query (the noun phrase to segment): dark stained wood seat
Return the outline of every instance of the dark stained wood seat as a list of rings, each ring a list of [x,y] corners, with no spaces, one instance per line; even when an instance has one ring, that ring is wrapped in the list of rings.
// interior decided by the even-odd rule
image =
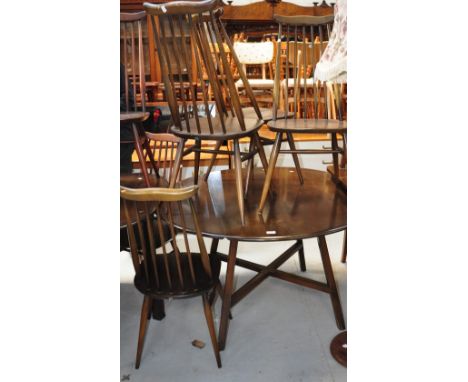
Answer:
[[[345,121],[322,119],[281,119],[268,122],[268,126],[273,132],[294,133],[313,133],[317,134],[338,133],[342,133],[347,126],[347,122]]]
[[[191,253],[191,259],[194,272],[199,276],[196,280],[191,279],[189,259],[188,256],[180,256],[179,262],[182,273],[182,279],[176,278],[172,280],[170,285],[166,272],[161,272],[158,287],[155,283],[153,278],[152,280],[153,284],[149,284],[147,279],[142,275],[136,275],[134,280],[135,286],[140,292],[158,298],[182,298],[198,296],[209,290],[214,289],[216,281],[206,273],[203,266],[201,253]],[[174,251],[168,253],[167,260],[169,274],[173,275],[177,274],[177,269],[178,265]],[[213,275],[218,279],[220,272],[220,261],[213,256],[210,256],[210,264]],[[159,269],[165,269],[165,261],[164,256],[156,256],[156,267]],[[167,232],[168,236],[171,233]]]
[[[210,131],[210,127],[207,119],[200,119],[200,132],[196,133],[197,138],[211,140],[226,140],[242,138],[250,135],[257,130],[264,122],[260,119],[244,119],[245,126],[245,130],[243,130],[237,118],[233,117],[226,117],[225,122],[225,130],[224,132],[220,122],[216,120],[212,122],[212,132]],[[190,139],[194,136],[194,132],[187,132],[187,122],[181,121],[183,128],[181,132],[175,127],[171,127],[171,132],[182,138]]]
[[[196,216],[192,199],[197,194],[198,186],[193,186],[182,188],[127,188],[121,186],[120,193],[126,220],[132,260],[135,271],[134,285],[144,296],[142,309],[135,367],[139,369],[147,326],[154,300],[169,298],[177,298],[202,296],[204,311],[218,367],[222,367],[211,308],[216,289],[221,290],[219,279],[220,267],[220,260],[213,256],[208,255]],[[176,229],[173,218],[174,214],[185,211],[186,216]],[[195,233],[197,245],[188,237],[186,221],[195,228],[190,231]],[[157,248],[155,239],[157,235],[161,240],[161,248]],[[169,235],[163,230],[163,222],[169,227]]]

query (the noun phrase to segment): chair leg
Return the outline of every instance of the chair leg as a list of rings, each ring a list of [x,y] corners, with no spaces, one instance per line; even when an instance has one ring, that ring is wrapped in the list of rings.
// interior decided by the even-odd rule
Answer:
[[[146,331],[148,323],[150,313],[150,309],[152,304],[152,298],[146,295],[144,297],[141,313],[140,322],[140,326],[138,340],[135,368],[138,369],[140,365],[141,357],[143,349]]]
[[[266,172],[268,168],[268,164],[266,156],[263,145],[258,134],[258,132],[255,132],[252,138],[257,149],[264,171]]]
[[[270,160],[264,182],[260,203],[258,209],[258,213],[261,214],[263,210],[270,187],[273,173],[275,167],[279,152],[281,144],[281,139],[282,133],[277,133],[270,157]]]
[[[143,175],[145,182],[145,183],[149,188],[151,186],[146,166],[146,160],[140,142],[140,138],[137,127],[135,123],[132,124],[132,129],[134,141],[135,148],[140,164],[141,171]]]
[[[253,162],[253,158],[250,158],[247,162],[247,170],[245,186],[244,193],[244,198],[248,197],[247,196],[248,189],[253,168],[254,164]],[[253,150],[253,139],[252,137],[249,146],[249,154],[251,154]]]
[[[340,176],[339,167],[339,159],[338,154],[339,153],[335,152],[332,154],[333,158],[333,166],[334,178],[338,180]],[[336,133],[332,133],[331,136],[332,150],[334,151],[338,150],[337,135]]]
[[[177,175],[180,168],[181,163],[185,145],[186,140],[182,139],[177,148],[177,150],[175,158],[173,164],[173,171],[172,171],[170,180],[169,184],[169,188],[174,188],[177,179]]]
[[[346,263],[347,259],[347,230],[345,230],[344,233],[344,238],[342,250],[341,262],[344,263]]]
[[[197,150],[201,149],[201,143],[199,139],[197,139],[195,144],[195,148],[194,152],[195,156],[194,161],[194,183],[195,185],[198,184],[198,180],[200,163],[200,157],[201,153]]]
[[[143,143],[143,148],[145,149],[150,161],[152,167],[155,172],[155,176],[159,177],[158,172],[159,170],[157,165],[154,159],[154,154],[150,146],[148,139],[145,139]]]
[[[303,272],[307,271],[306,270],[306,267],[304,251],[304,246],[303,241],[301,238],[299,241],[301,245],[298,252],[300,266],[300,270]]]
[[[211,159],[206,173],[204,177],[204,180],[207,181],[210,173],[214,165],[215,161],[217,157],[217,153],[213,153]],[[220,150],[222,143],[222,141],[218,141],[217,140],[216,145],[214,150],[216,151]]]
[[[205,317],[207,322],[207,324],[210,335],[213,348],[218,368],[222,368],[217,338],[216,339],[216,334],[214,324],[211,308],[210,303],[209,305],[208,297],[206,293],[202,294]]]
[[[234,142],[234,155],[236,183],[238,203],[240,211],[241,220],[241,224],[244,225],[245,223],[244,198],[242,182],[241,156],[240,151],[239,140],[235,138]]]
[[[293,153],[292,155],[293,159],[299,179],[301,186],[304,182],[299,161],[299,159],[297,153]],[[296,150],[294,141],[293,137],[291,133],[287,133],[287,139],[289,143],[291,150]]]

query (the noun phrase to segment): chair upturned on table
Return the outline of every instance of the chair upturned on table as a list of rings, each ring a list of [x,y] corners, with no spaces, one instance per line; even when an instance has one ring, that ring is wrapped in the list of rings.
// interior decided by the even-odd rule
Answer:
[[[278,50],[280,50],[281,38],[284,34],[286,41],[286,56],[290,57],[290,50],[294,50],[293,57],[293,79],[289,78],[290,71],[289,60],[286,60],[285,79],[281,81],[279,73],[280,59],[277,55],[275,78],[275,86],[273,110],[273,119],[268,122],[268,128],[276,134],[269,162],[269,166],[258,209],[258,213],[262,213],[269,193],[273,173],[279,153],[285,153],[292,154],[299,181],[303,185],[303,176],[299,161],[298,154],[321,154],[328,153],[332,155],[333,161],[332,179],[339,184],[340,165],[339,160],[339,155],[346,156],[346,138],[347,126],[346,121],[342,121],[340,94],[328,94],[327,85],[306,77],[308,66],[315,67],[315,55],[302,54],[298,55],[299,46],[303,47],[301,52],[307,52],[308,44],[313,44],[317,36],[322,42],[326,28],[333,22],[333,16],[273,16],[279,24]],[[329,134],[331,138],[331,148],[317,149],[296,149],[294,138],[296,133],[307,134]],[[332,108],[325,103],[325,115],[330,115],[331,110],[337,110],[338,119],[319,119],[319,107],[323,94],[326,100],[331,99],[338,104]],[[286,90],[282,92],[284,111],[290,110],[293,114],[292,118],[282,119],[276,118],[280,105],[280,91],[282,87]],[[290,146],[290,150],[281,150],[281,144],[285,136]],[[338,136],[343,137],[343,148],[338,145]],[[298,75],[302,70],[303,76]]]
[[[219,275],[220,271],[220,260],[214,256],[209,256],[204,243],[194,211],[192,197],[197,194],[198,186],[192,186],[184,188],[149,188],[135,189],[120,187],[120,193],[127,224],[132,261],[135,271],[134,285],[144,296],[141,313],[135,368],[138,369],[141,361],[146,331],[153,307],[154,300],[174,298],[202,297],[205,316],[217,364],[221,368],[221,361],[211,308],[217,288],[220,289]],[[198,250],[190,247],[184,223],[179,224],[177,231],[174,226],[173,217],[174,211],[183,209],[192,211],[187,217],[192,225],[197,238]],[[161,239],[161,248],[157,247],[155,241],[156,231]],[[163,222],[168,224],[169,234],[163,230]],[[183,240],[176,241],[177,232],[182,233]],[[166,248],[170,241],[172,248]]]
[[[224,27],[220,19],[221,5],[218,0],[206,0],[197,2],[173,2],[161,5],[157,4],[144,3],[144,8],[150,17],[168,103],[170,108],[173,123],[170,132],[181,138],[174,165],[177,169],[184,155],[195,152],[194,183],[198,184],[200,156],[201,152],[218,153],[227,153],[235,158],[233,162],[236,175],[237,202],[241,223],[245,221],[244,200],[244,181],[242,177],[241,166],[242,161],[253,161],[254,156],[258,153],[265,171],[268,165],[266,157],[258,135],[258,130],[264,123],[258,106],[254,101],[255,117],[246,118],[242,109],[232,72],[232,65],[236,66],[243,81],[247,94],[254,99],[253,93]],[[192,76],[196,71],[202,95],[200,101],[194,93],[188,100],[184,92],[176,92],[177,84],[181,85],[187,80],[191,83],[198,82]],[[241,153],[239,139],[248,137],[251,143],[249,152]],[[205,81],[209,83],[213,93],[215,108],[209,108],[210,97],[204,85]],[[206,150],[201,143],[204,140],[217,141],[215,149]],[[221,143],[232,141],[233,150],[220,150]],[[185,144],[188,139],[194,139],[196,144],[186,149]],[[169,183],[172,188],[175,184],[174,175]],[[225,45],[230,53],[228,58]],[[209,166],[207,177],[212,166]]]

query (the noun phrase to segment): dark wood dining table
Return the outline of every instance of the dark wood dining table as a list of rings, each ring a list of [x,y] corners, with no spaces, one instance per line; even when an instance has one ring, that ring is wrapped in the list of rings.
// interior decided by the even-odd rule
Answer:
[[[277,168],[274,173],[270,194],[262,214],[257,212],[265,176],[262,168],[253,171],[245,201],[245,225],[241,224],[238,208],[235,175],[233,170],[225,170],[211,173],[207,181],[200,181],[198,194],[194,201],[198,219],[203,235],[213,239],[210,254],[218,257],[227,262],[226,276],[223,294],[218,340],[221,351],[225,347],[228,330],[230,309],[268,277],[274,277],[329,294],[338,328],[345,329],[344,318],[327,246],[325,236],[346,229],[346,221],[347,211],[346,194],[333,183],[329,173],[303,168],[304,184],[300,184],[294,168]],[[305,271],[305,263],[303,239],[317,237],[326,279],[325,283],[277,269],[295,253],[299,253],[300,270]],[[287,250],[278,256],[268,265],[261,265],[237,257],[238,242],[296,241]],[[254,277],[234,292],[234,274],[236,265],[258,272]],[[229,239],[229,254],[218,253],[218,243],[220,239]],[[187,214],[186,220],[189,230],[193,228],[193,223]],[[251,251],[255,251],[254,244]]]

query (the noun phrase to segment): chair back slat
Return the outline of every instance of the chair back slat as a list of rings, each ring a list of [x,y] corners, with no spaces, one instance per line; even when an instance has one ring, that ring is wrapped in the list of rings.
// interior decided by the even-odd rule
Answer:
[[[185,253],[187,254],[188,258],[190,274],[192,282],[194,283],[196,282],[196,278],[193,263],[192,254],[190,250],[186,228],[184,228],[188,225],[186,225],[185,217],[183,212],[181,203],[179,202],[177,203],[179,215],[181,217],[182,225],[181,230],[183,235],[185,248]]]
[[[157,262],[155,257],[156,249],[154,237],[156,232],[147,202],[143,202],[143,206],[144,204],[145,222],[146,222],[148,239],[149,239],[151,259],[151,263],[155,277],[156,285],[159,286],[159,280],[157,266]]]
[[[330,96],[327,92],[327,85],[314,80],[315,67],[325,49],[330,30],[333,23],[333,16],[277,16],[273,18],[278,22],[278,49],[285,56],[284,69],[284,80],[281,79],[281,59],[277,60],[277,69],[275,73],[275,93],[273,109],[273,118],[277,119],[277,112],[281,107],[286,111],[293,111],[293,119],[302,118],[319,118],[330,114],[328,100]],[[342,115],[338,109],[337,114]],[[333,101],[339,106],[339,102]],[[335,93],[333,99],[337,98]]]
[[[223,39],[231,52],[231,56],[235,64],[231,66],[231,71],[237,71],[243,83],[243,86],[245,90],[250,102],[254,108],[256,114],[259,119],[262,119],[262,115],[251,86],[248,80],[244,69],[242,64],[239,59],[237,55],[233,45],[222,22],[219,22],[220,29],[222,33]],[[222,13],[217,13],[216,16],[218,20]]]
[[[245,85],[246,93],[253,100],[252,104],[260,120],[261,114],[250,86],[221,20],[221,3],[215,0],[207,0],[199,3],[175,2],[167,3],[162,5],[145,3],[144,8],[152,23],[155,43],[172,118],[176,129],[186,133],[211,134],[228,133],[227,129],[235,127],[242,131],[247,130],[244,114],[233,73],[238,72]],[[238,123],[234,125],[229,121],[229,127],[227,124],[228,118],[236,118]],[[197,92],[194,86],[200,87]],[[212,106],[217,107],[214,113]],[[198,82],[193,76],[198,76]]]
[[[172,134],[166,133],[156,133],[146,132],[146,138],[148,139],[151,152],[146,154],[151,155],[155,162],[157,170],[156,176],[159,178],[161,177],[169,181],[174,170],[174,166],[173,166],[176,153],[178,147],[181,142],[181,139]],[[180,178],[182,174],[182,171],[180,167],[177,171]]]
[[[136,13],[120,13],[121,40],[121,62],[123,61],[125,72],[125,111],[134,111],[139,110],[146,111],[146,105],[145,66],[145,59],[143,37],[143,25],[147,17],[143,11]],[[129,89],[129,82],[131,86]]]
[[[132,189],[121,187],[121,197],[124,201],[125,214],[127,221],[127,228],[136,275],[135,284],[146,290],[151,290],[164,296],[189,294],[209,285],[214,285],[215,281],[212,277],[218,277],[211,268],[211,262],[201,232],[192,198],[196,194],[198,186],[176,189],[162,188]],[[187,223],[191,223],[191,232],[195,233],[197,249],[193,248],[195,242],[189,239]],[[156,248],[154,235],[158,235],[162,244],[160,248]]]
[[[191,67],[192,69],[193,64],[191,60],[192,56],[191,52],[189,51],[189,47],[187,43],[187,39],[190,36],[187,36],[183,26],[186,22],[182,15],[177,15],[177,24],[178,28],[181,32],[181,39],[180,43],[181,47],[182,57],[184,61],[189,81],[189,91],[191,95],[192,104],[191,106],[192,110],[198,110],[197,98],[198,96],[194,87],[195,82],[193,77]],[[199,120],[198,113],[193,113],[194,115],[197,128],[197,131],[200,131],[200,124]]]
[[[209,99],[208,90],[205,85],[204,80],[202,64],[200,59],[200,55],[196,53],[198,48],[197,47],[197,38],[193,31],[194,31],[193,27],[192,18],[187,16],[186,18],[188,22],[190,30],[190,36],[193,42],[195,41],[194,47],[191,55],[195,58],[196,69],[198,78],[199,78],[205,112],[208,122],[210,132],[212,133],[214,132],[212,119],[211,114],[209,108],[208,101]]]
[[[134,208],[134,216],[136,216],[136,220],[138,233],[140,239],[143,243],[145,237],[142,223],[141,218],[140,211],[137,204],[135,202],[133,206]],[[148,265],[149,263],[147,247],[146,246],[142,246],[141,248],[143,261],[142,261],[144,273],[147,278],[149,278],[149,274]]]

